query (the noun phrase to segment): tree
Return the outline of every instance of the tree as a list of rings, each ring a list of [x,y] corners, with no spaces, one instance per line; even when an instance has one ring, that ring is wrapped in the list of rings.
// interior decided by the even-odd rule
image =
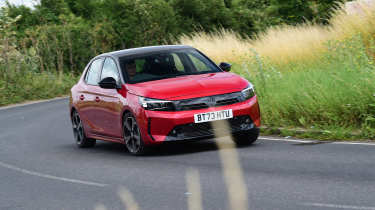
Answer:
[[[14,18],[19,17],[19,20],[15,23],[15,27],[17,32],[16,37],[20,38],[24,37],[25,33],[24,34],[25,30],[29,28],[37,25],[40,24],[38,16],[33,12],[30,8],[23,5],[19,6],[16,6],[8,4],[7,9],[9,17]]]
[[[293,24],[294,25],[303,22],[307,20],[312,20],[313,18],[313,11],[311,7],[311,2],[313,1],[307,0],[271,0],[270,2],[270,6],[267,10],[267,11],[271,16],[275,16],[280,17],[283,23],[289,24]]]
[[[346,1],[347,0],[334,0],[336,1],[328,0],[315,0],[313,6],[313,7],[315,11],[314,22],[326,24],[330,23],[329,22],[329,20],[334,9],[340,7],[338,6]]]
[[[231,10],[227,7],[232,5],[230,1],[223,2],[225,0],[208,0],[204,1],[198,0],[172,0],[171,5],[175,10],[179,18],[179,23],[181,31],[185,33],[188,33],[195,30],[197,27],[206,31],[211,31],[219,27],[230,28],[235,24]]]
[[[36,14],[41,18],[41,22],[42,24],[49,23],[60,23],[59,16],[62,15],[68,15],[71,13],[68,6],[64,0],[41,0],[39,5],[36,6]]]
[[[94,18],[99,6],[99,1],[95,0],[65,0],[68,5],[70,9],[76,16],[80,16],[84,18],[89,20]]]
[[[346,0],[270,0],[270,5],[266,11],[270,17],[279,17],[282,21],[279,23],[293,24],[293,25],[307,21],[310,21],[318,23],[323,23],[327,24],[331,13],[333,8]]]
[[[243,35],[249,36],[253,35],[257,32],[264,30],[269,27],[275,25],[279,24],[281,22],[281,18],[275,16],[271,16],[267,11],[271,4],[270,0],[254,0],[250,1],[246,0],[235,0],[232,4],[232,9],[233,17],[237,23],[233,27],[234,30],[239,32]]]
[[[125,48],[148,45],[161,44],[171,34],[175,34],[178,27],[175,13],[173,9],[165,0],[144,1],[136,0],[138,1],[130,0],[106,0],[101,3],[98,16],[94,21],[101,23],[106,22],[111,24],[118,38],[119,44],[119,48]]]

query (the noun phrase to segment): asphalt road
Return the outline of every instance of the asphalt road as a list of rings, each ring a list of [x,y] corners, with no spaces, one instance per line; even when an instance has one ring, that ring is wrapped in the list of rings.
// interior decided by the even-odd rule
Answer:
[[[202,195],[203,209],[227,209],[229,203],[218,149],[213,139],[192,143],[169,145],[157,148],[148,156],[136,157],[129,155],[121,144],[98,142],[96,147],[88,149],[78,149],[74,144],[68,112],[68,100],[60,100],[0,110],[0,209],[93,209],[100,204],[110,209],[124,209],[124,205],[121,201],[118,192],[121,187],[128,189],[133,195],[140,209],[168,209],[175,210],[188,208],[187,201],[192,194],[187,191],[185,175],[188,169],[193,168],[199,170]],[[322,144],[313,144],[297,142],[275,141],[260,139],[255,145],[236,149],[240,160],[248,194],[248,205],[250,209],[375,209],[375,145],[354,145],[326,143]],[[217,141],[229,141],[225,137]]]

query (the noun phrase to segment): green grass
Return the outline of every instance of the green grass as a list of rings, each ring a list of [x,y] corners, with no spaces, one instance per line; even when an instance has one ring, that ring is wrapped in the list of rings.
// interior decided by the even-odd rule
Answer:
[[[256,57],[255,61],[233,66],[234,72],[239,73],[254,83],[259,98],[262,115],[262,123],[269,127],[297,127],[307,129],[304,134],[293,135],[303,137],[317,137],[323,139],[330,139],[375,138],[375,87],[375,68],[372,58],[368,57],[368,50],[363,46],[360,35],[347,40],[327,43],[330,50],[315,61],[274,65],[265,58]]]
[[[68,94],[71,87],[77,82],[78,78],[71,74],[63,74],[60,76],[56,73],[38,73],[25,71],[16,73],[8,74],[4,77],[0,78],[0,106],[23,102],[33,100],[46,99],[60,96]]]

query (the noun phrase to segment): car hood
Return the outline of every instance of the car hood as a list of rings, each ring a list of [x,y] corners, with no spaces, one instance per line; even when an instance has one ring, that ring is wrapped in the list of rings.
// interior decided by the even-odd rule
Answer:
[[[209,96],[210,95],[216,95],[234,92],[242,90],[248,86],[248,82],[244,79],[236,74],[224,72],[215,73],[196,75],[191,75],[174,78],[152,81],[134,84],[128,84],[127,87],[128,91],[133,94],[145,97],[158,99],[177,100]]]

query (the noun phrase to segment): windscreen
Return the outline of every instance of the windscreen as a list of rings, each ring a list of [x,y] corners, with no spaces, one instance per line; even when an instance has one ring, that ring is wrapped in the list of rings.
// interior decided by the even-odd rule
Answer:
[[[217,66],[196,50],[190,49],[183,49],[185,50],[165,51],[144,55],[120,57],[120,65],[127,82],[132,84],[137,83],[176,77],[197,74],[202,74],[218,72],[222,72]]]

